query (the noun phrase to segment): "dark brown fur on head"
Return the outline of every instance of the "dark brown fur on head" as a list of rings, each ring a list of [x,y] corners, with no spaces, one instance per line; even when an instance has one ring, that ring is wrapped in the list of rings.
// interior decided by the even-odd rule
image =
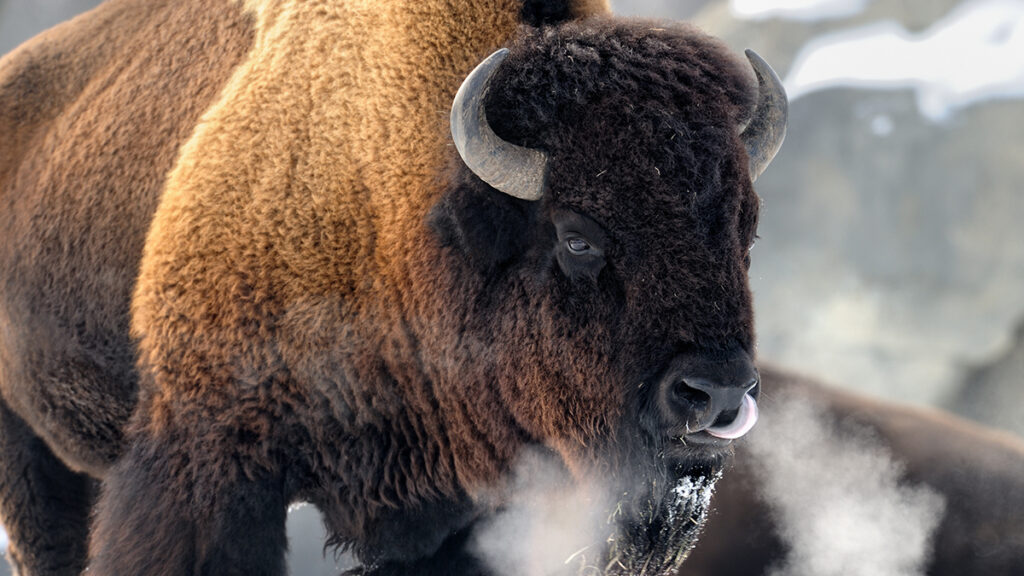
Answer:
[[[559,27],[524,30],[495,78],[486,106],[490,125],[505,140],[546,151],[550,155],[548,185],[543,198],[535,203],[514,199],[489,187],[462,167],[455,183],[433,212],[432,222],[443,241],[457,250],[452,259],[472,262],[459,273],[487,278],[486,294],[457,293],[445,297],[465,302],[488,302],[478,316],[490,320],[477,337],[492,341],[503,353],[495,376],[517,421],[538,439],[583,444],[619,428],[634,391],[662,370],[669,357],[687,348],[712,352],[736,346],[751,350],[753,339],[751,298],[747,285],[746,261],[756,226],[758,203],[746,172],[746,157],[736,129],[752,108],[754,90],[748,69],[719,43],[689,27],[662,23],[592,19]],[[570,278],[557,262],[554,216],[571,211],[592,220],[606,236],[605,266],[594,276]],[[478,282],[453,283],[467,291],[483,288]]]
[[[688,352],[710,357],[738,348],[753,356],[752,302],[747,283],[748,250],[754,238],[758,209],[738,128],[751,111],[756,91],[747,65],[714,40],[687,26],[653,22],[594,19],[552,27],[523,30],[493,81],[486,103],[488,122],[507,141],[545,151],[550,158],[544,198],[534,202],[515,199],[488,186],[455,160],[457,176],[430,219],[446,246],[453,279],[443,301],[472,305],[472,317],[482,320],[463,327],[462,339],[484,342],[489,353],[466,361],[462,378],[498,389],[501,403],[530,440],[557,450],[577,480],[608,476],[617,489],[642,487],[643,498],[656,501],[664,494],[643,491],[653,484],[664,487],[681,474],[706,474],[721,464],[722,452],[693,450],[681,461],[667,461],[662,454],[666,442],[652,406],[656,382],[674,356]],[[582,232],[605,253],[601,259],[580,266],[564,253],[559,226]],[[476,406],[485,413],[495,407]]]

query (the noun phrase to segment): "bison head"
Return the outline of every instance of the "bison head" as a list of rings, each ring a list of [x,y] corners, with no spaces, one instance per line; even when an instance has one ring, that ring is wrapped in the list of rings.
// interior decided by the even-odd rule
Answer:
[[[500,406],[475,407],[472,400],[462,409],[512,421],[525,441],[548,448],[578,483],[601,482],[613,496],[603,554],[590,564],[609,574],[664,574],[675,568],[695,541],[713,484],[733,439],[744,434],[755,421],[758,378],[753,362],[754,332],[747,273],[760,204],[751,184],[779,149],[785,128],[786,100],[776,75],[755,54],[747,52],[751,66],[693,28],[661,23],[594,20],[526,31],[508,48],[488,57],[463,83],[452,111],[452,134],[461,157],[452,183],[430,218],[451,259],[454,298],[464,305],[459,342],[476,342],[474,356],[459,368],[461,381],[473,382],[500,398]]]

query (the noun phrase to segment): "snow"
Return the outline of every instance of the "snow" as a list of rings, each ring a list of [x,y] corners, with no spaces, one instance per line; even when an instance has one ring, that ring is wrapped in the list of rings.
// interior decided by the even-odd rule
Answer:
[[[710,478],[700,476],[696,477],[686,476],[681,477],[670,491],[671,497],[667,509],[667,519],[670,526],[675,523],[680,512],[690,514],[697,513],[702,517],[706,515],[710,508],[710,504],[716,483],[721,477],[721,471]]]
[[[771,18],[780,18],[804,21],[811,21],[847,17],[855,15],[863,11],[872,0],[730,0],[730,10],[735,17],[743,19],[760,20]]]
[[[803,47],[784,82],[791,101],[820,90],[841,87],[883,90],[914,89],[920,113],[931,121],[940,122],[948,119],[956,112],[980,101],[1024,97],[1024,3],[1019,0],[968,0],[920,34],[913,34],[894,21],[885,21],[820,36]]]

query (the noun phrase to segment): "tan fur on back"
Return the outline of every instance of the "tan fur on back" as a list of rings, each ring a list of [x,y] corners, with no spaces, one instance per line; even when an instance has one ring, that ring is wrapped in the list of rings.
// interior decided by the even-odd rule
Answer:
[[[387,268],[393,252],[411,249],[409,234],[420,226],[427,208],[435,199],[436,176],[442,167],[450,102],[459,82],[477,62],[503,43],[517,27],[519,3],[513,0],[408,2],[368,0],[329,2],[246,0],[246,6],[258,15],[257,42],[247,62],[238,68],[219,103],[207,112],[172,173],[149,235],[135,302],[135,331],[145,334],[163,282],[206,277],[209,281],[229,272],[191,269],[198,261],[247,268],[238,258],[279,277],[267,279],[294,298],[336,291],[367,271],[353,269],[375,264]],[[606,8],[605,3],[590,1],[580,11]],[[210,257],[196,259],[197,250]]]
[[[133,303],[132,330],[140,339],[140,361],[158,374],[176,371],[180,365],[208,365],[202,377],[157,378],[156,395],[168,401],[188,387],[220,386],[241,368],[280,362],[294,373],[296,363],[307,362],[309,347],[333,344],[316,341],[316,327],[325,313],[341,322],[394,327],[401,316],[430,326],[438,304],[413,287],[428,284],[403,255],[420,249],[428,240],[424,217],[437,198],[450,144],[447,128],[451,100],[461,81],[476,64],[511,37],[519,24],[521,3],[515,0],[459,1],[245,1],[257,18],[256,40],[247,61],[237,69],[219,101],[204,116],[171,174],[148,236]],[[585,1],[574,12],[606,11],[604,2]],[[382,344],[390,336],[378,329]]]

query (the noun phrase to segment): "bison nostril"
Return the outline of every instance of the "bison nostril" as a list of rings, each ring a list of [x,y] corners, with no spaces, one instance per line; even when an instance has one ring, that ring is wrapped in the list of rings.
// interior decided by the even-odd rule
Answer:
[[[739,408],[727,410],[720,413],[717,417],[712,424],[712,426],[722,426],[727,425],[733,422],[736,418],[739,413]]]
[[[707,393],[690,386],[684,381],[680,381],[673,387],[673,395],[676,402],[681,403],[683,408],[698,412],[704,410],[712,399]]]
[[[746,380],[744,385],[723,385],[716,381],[698,377],[685,377],[671,385],[671,404],[677,422],[684,423],[687,433],[705,430],[715,436],[728,433],[734,428],[745,430],[752,421],[750,417],[754,410],[749,405],[744,413],[747,395],[751,397],[756,405],[757,378]]]

